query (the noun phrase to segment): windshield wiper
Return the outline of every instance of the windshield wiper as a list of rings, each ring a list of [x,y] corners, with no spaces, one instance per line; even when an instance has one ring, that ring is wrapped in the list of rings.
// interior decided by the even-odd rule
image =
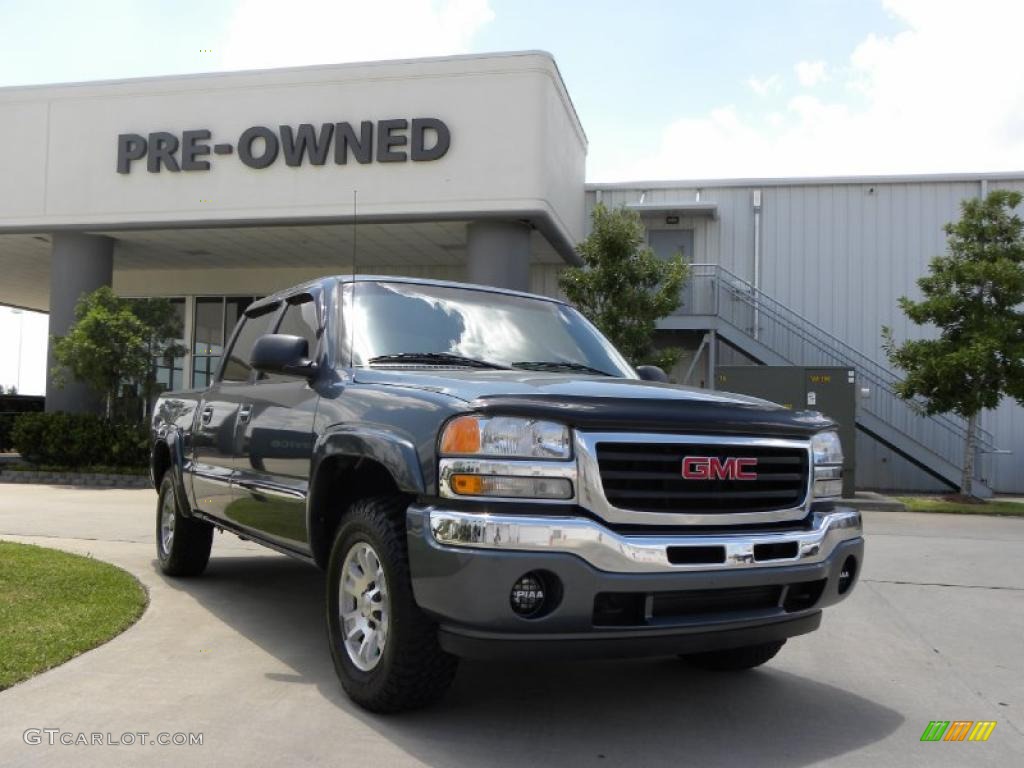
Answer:
[[[614,377],[614,374],[580,363],[571,361],[525,361],[521,362],[515,362],[510,365],[514,368],[542,371],[575,371],[595,374],[603,376]]]
[[[507,369],[507,366],[491,362],[450,353],[436,352],[403,352],[376,356],[368,360],[370,365],[383,363],[441,365],[446,365],[493,369]]]

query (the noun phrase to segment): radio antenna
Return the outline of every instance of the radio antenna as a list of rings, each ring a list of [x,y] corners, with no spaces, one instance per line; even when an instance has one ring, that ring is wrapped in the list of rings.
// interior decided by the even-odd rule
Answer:
[[[351,243],[352,251],[351,255],[352,267],[352,276],[354,281],[356,274],[356,257],[357,235],[357,219],[358,193],[356,189],[353,189],[352,220],[352,234]]]
[[[350,370],[354,369],[354,352],[356,292],[357,234],[357,220],[358,198],[357,189],[353,188],[352,217],[351,257],[352,285],[350,294],[351,310],[349,314],[350,338],[350,351],[349,366]]]

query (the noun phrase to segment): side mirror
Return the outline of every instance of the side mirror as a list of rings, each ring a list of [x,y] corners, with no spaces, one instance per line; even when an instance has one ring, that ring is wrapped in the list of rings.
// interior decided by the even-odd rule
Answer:
[[[651,365],[636,366],[635,370],[640,379],[647,381],[659,382],[664,383],[669,383],[668,377],[664,370],[657,366]]]
[[[309,378],[316,373],[317,364],[309,359],[308,341],[302,337],[284,334],[268,334],[257,338],[250,354],[250,363],[254,369],[263,373],[282,374]]]

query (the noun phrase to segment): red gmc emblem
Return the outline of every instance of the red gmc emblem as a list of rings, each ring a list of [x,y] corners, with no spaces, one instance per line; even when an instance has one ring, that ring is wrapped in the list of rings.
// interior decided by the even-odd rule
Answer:
[[[757,474],[755,470],[757,464],[757,458],[749,458],[729,457],[722,460],[718,457],[688,456],[682,460],[682,476],[687,480],[757,480]]]

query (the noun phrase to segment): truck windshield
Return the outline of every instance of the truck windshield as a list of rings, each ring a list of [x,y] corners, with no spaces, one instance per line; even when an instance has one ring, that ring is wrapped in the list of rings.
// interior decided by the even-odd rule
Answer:
[[[415,366],[430,365],[479,369],[518,369],[635,378],[635,373],[608,340],[577,311],[561,303],[480,290],[408,283],[358,282],[355,289],[354,328],[349,326],[354,346],[354,366]],[[346,295],[353,289],[346,285]],[[345,305],[352,305],[347,295]]]

